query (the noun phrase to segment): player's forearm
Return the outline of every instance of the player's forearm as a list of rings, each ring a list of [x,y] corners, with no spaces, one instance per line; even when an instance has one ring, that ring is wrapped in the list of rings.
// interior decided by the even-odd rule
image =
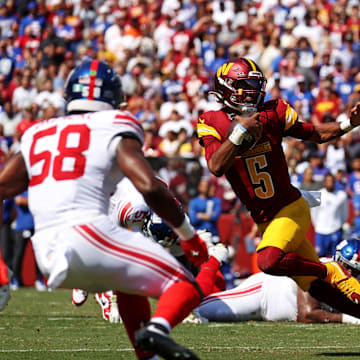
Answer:
[[[300,322],[309,323],[342,323],[342,319],[343,315],[339,313],[331,313],[327,311],[320,309],[315,309],[301,317],[299,315],[299,320]]]
[[[143,196],[146,202],[153,211],[172,227],[179,227],[183,223],[184,219],[184,213],[180,209],[170,192],[165,189],[164,185],[159,182],[159,184],[154,184],[150,191],[143,194]]]
[[[227,139],[214,153],[211,158],[208,162],[208,166],[211,173],[218,177],[222,176],[231,166],[238,151],[238,146],[235,145]]]
[[[341,136],[346,133],[340,128],[340,123],[336,122],[332,123],[328,123],[316,125],[313,133],[310,139],[311,140],[317,143],[324,143]]]

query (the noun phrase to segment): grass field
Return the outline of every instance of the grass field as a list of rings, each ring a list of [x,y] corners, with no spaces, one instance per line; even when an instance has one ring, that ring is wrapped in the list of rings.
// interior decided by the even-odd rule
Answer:
[[[81,360],[96,359],[106,360],[111,359],[121,359],[134,360],[135,358],[123,327],[123,325],[106,323],[101,316],[100,309],[92,297],[80,308],[75,308],[71,303],[71,292],[67,290],[57,290],[53,292],[38,293],[33,289],[21,289],[12,293],[12,297],[8,305],[0,315],[0,360],[41,359],[77,359]],[[279,323],[247,322],[246,323],[228,324],[213,323],[207,324],[182,324],[173,331],[173,337],[195,351],[202,360],[281,359],[325,359],[360,359],[360,347],[359,343],[360,327],[353,325],[335,324],[311,325],[291,323]]]

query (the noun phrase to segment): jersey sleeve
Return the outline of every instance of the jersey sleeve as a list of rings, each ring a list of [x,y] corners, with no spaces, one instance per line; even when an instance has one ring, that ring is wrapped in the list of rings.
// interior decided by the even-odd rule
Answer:
[[[280,121],[283,122],[284,128],[284,132],[288,131],[289,129],[297,123],[298,119],[298,115],[297,113],[286,101],[279,99],[278,102],[277,107],[277,111]]]
[[[202,139],[207,136],[212,137],[220,141],[221,141],[221,135],[212,123],[211,118],[211,112],[207,112],[209,113],[205,113],[199,117],[197,125],[197,134],[200,141],[200,143],[202,143]]]
[[[219,132],[214,125],[211,120],[211,112],[207,112],[200,116],[198,120],[197,127],[197,132],[200,144],[205,148],[205,157],[208,162],[215,151],[218,149],[222,142],[222,138]]]
[[[133,138],[139,141],[142,146],[144,139],[144,132],[140,123],[130,112],[126,111],[112,111],[109,117],[110,126],[113,133],[108,146],[110,152],[115,152],[120,138],[128,137],[129,138]]]

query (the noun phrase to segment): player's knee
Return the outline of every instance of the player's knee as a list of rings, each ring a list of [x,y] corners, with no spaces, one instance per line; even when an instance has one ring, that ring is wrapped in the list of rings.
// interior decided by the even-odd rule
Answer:
[[[257,255],[257,264],[260,270],[266,273],[270,274],[274,274],[275,271],[284,254],[284,253],[281,249],[274,247],[269,247],[262,249]]]

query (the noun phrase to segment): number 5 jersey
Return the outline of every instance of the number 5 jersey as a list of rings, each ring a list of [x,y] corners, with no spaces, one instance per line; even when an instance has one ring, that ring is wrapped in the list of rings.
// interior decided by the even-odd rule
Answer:
[[[29,178],[29,205],[35,221],[35,229],[39,230],[52,226],[69,226],[81,223],[108,213],[109,197],[114,190],[116,185],[123,177],[116,162],[116,148],[122,136],[136,138],[142,145],[143,139],[143,131],[140,125],[130,112],[111,110],[92,113],[74,115],[48,120],[35,125],[26,131],[21,140],[21,150],[26,166]]]
[[[281,143],[284,135],[297,121],[298,115],[284,100],[273,100],[265,103],[259,117],[259,121],[263,124],[263,133],[262,137],[253,148],[247,151],[240,156],[236,156],[232,165],[225,174],[234,191],[250,212],[256,223],[263,223],[271,220],[280,209],[297,199],[301,196],[299,191],[291,185],[286,161]],[[235,115],[222,110],[210,111],[202,114],[198,120],[197,131],[200,142],[205,148],[206,161],[209,161],[214,153],[226,139],[227,130]]]

